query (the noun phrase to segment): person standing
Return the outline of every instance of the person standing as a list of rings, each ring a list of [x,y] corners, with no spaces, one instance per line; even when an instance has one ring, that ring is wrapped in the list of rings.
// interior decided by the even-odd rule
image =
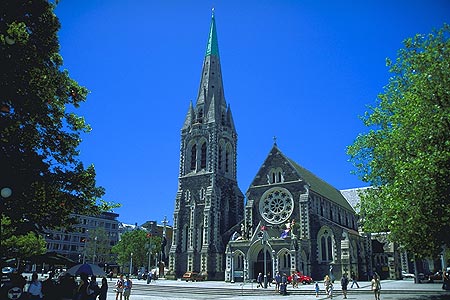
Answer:
[[[317,298],[319,296],[320,286],[319,288],[319,284],[317,281],[315,284],[315,294]]]
[[[285,295],[287,295],[287,289],[288,281],[286,273],[283,273],[283,275],[281,279],[280,292],[280,294]]]
[[[30,296],[30,300],[41,300],[43,295],[42,294],[42,284],[38,279],[38,275],[36,272],[32,274],[32,280],[28,288],[28,292]]]
[[[343,295],[344,296],[343,299],[347,299],[347,287],[349,283],[349,281],[346,273],[344,273],[341,279],[341,287]]]
[[[281,277],[280,273],[277,270],[275,277],[275,288],[276,292],[279,292],[280,291]]]
[[[97,279],[95,275],[93,275],[92,274],[91,279],[87,288],[87,299],[90,300],[95,300],[100,291],[100,289],[98,286]]]
[[[123,291],[124,283],[123,274],[121,274],[118,279],[115,286],[116,294],[116,300],[122,300]]]
[[[153,275],[151,271],[149,271],[147,275],[147,284],[150,284],[152,280],[152,277]]]
[[[100,289],[98,297],[99,300],[106,300],[108,287],[108,283],[106,277],[103,277],[102,279],[102,283]]]
[[[352,283],[351,288],[353,288],[353,285],[356,284],[357,288],[359,288],[359,284],[358,284],[356,275],[353,271],[351,276],[352,280]]]
[[[371,288],[374,293],[375,299],[376,300],[380,300],[380,296],[381,284],[379,279],[376,273],[375,275],[374,273],[373,278],[371,281]]]
[[[124,287],[123,292],[124,298],[125,300],[129,300],[129,299],[131,292],[132,286],[132,282],[129,275],[127,275],[123,285]]]
[[[271,274],[269,271],[267,274],[267,282],[269,287],[271,287],[272,277],[271,278]]]

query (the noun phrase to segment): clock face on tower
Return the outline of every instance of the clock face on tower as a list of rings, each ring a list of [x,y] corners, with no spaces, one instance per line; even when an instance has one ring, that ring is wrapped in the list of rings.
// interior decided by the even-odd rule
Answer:
[[[259,211],[263,219],[269,223],[274,224],[280,224],[288,220],[292,214],[294,206],[293,198],[291,194],[286,188],[275,187],[265,192],[261,198],[259,204]]]

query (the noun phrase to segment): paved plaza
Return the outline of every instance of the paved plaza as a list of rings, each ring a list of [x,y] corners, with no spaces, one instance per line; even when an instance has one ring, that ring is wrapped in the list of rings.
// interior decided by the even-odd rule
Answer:
[[[246,299],[250,300],[273,299],[327,299],[324,290],[322,281],[320,284],[321,290],[318,298],[314,294],[314,285],[301,285],[297,288],[288,287],[288,296],[283,296],[275,292],[273,285],[267,289],[257,288],[255,283],[241,284],[243,283],[229,283],[213,281],[199,282],[189,282],[169,280],[157,280],[147,285],[145,281],[136,279],[132,281],[134,286],[129,300],[164,300],[209,299]],[[382,283],[381,299],[390,299],[439,300],[450,299],[450,291],[442,291],[442,283],[428,283],[416,284],[411,280],[384,280]],[[347,299],[372,300],[374,296],[370,289],[370,282],[363,282],[359,282],[360,288],[349,288],[348,292]],[[336,281],[334,295],[333,299],[343,299],[342,293],[340,289],[340,284]],[[109,288],[108,299],[115,299],[115,294],[113,288],[115,280],[109,282]]]

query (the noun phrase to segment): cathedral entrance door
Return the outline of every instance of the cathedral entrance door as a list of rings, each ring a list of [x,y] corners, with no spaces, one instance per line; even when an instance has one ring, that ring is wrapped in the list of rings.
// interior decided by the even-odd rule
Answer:
[[[254,262],[253,267],[253,278],[257,280],[258,274],[260,271],[264,276],[264,251],[263,249],[258,253],[257,260]],[[266,272],[273,278],[272,262],[272,258],[270,253],[267,249],[266,254]]]

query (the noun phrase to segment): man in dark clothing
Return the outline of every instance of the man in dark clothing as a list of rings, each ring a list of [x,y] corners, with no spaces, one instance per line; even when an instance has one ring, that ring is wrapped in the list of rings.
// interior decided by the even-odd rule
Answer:
[[[346,273],[344,273],[341,279],[341,287],[343,295],[344,296],[343,299],[347,299],[347,288],[349,281],[349,280]]]

